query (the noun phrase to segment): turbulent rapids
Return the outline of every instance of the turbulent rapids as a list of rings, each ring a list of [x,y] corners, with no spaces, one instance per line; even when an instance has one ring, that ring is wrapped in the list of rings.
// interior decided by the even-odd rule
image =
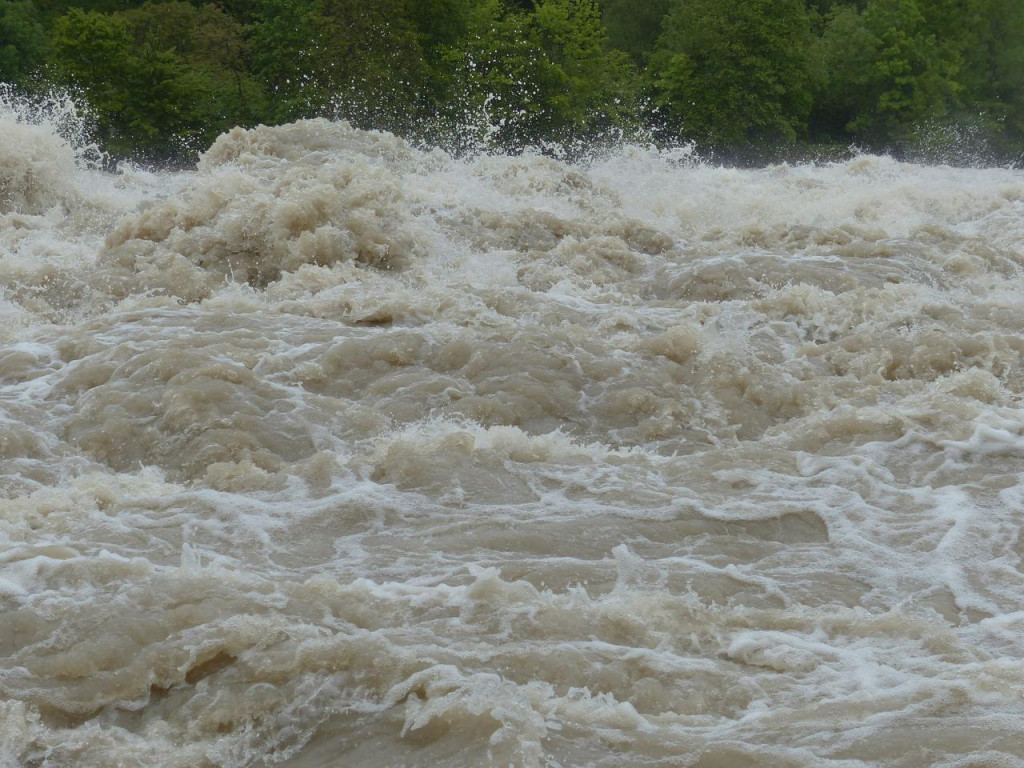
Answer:
[[[0,114],[0,759],[3,768],[270,766],[595,766],[1024,766],[1024,361],[1024,172],[906,165],[884,157],[746,171],[710,166],[684,154],[629,146],[576,165],[537,155],[460,158],[326,120],[224,134],[190,172],[100,171],[45,121],[22,120],[9,108]]]

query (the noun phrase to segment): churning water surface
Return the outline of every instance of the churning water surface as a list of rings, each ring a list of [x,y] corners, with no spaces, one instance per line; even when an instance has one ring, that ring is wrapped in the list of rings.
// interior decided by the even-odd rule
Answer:
[[[101,172],[46,122],[25,121],[9,108],[0,118],[0,766],[61,768],[580,766],[1024,766],[1024,173],[902,164],[884,156],[747,171],[709,166],[681,154],[629,146],[577,165],[537,155],[456,158],[338,122],[314,121],[224,134],[189,173]]]

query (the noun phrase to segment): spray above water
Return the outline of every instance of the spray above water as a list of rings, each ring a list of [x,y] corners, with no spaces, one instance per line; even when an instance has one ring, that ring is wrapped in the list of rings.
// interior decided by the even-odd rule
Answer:
[[[0,92],[0,124],[4,139],[0,147],[0,214],[19,213],[37,215],[67,200],[74,193],[67,180],[75,173],[80,155],[71,140],[79,123],[76,108],[71,100],[34,102],[16,97],[13,91],[5,86]]]
[[[0,300],[0,762],[34,766],[627,765],[1021,765],[1021,506],[1024,175],[1014,170],[931,167],[864,155],[842,163],[734,170],[635,145],[573,164],[539,154],[456,156],[325,119],[228,132],[186,173],[104,172],[70,139],[5,100],[1,118]]]

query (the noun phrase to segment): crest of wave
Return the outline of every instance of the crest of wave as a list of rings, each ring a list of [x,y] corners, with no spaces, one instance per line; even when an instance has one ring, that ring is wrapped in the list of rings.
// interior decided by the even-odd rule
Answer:
[[[79,168],[100,166],[106,158],[95,144],[89,141],[89,118],[67,92],[57,92],[31,97],[20,94],[10,85],[0,83],[0,167],[0,214],[15,213],[38,215],[59,204],[70,204],[78,195],[73,181]]]
[[[415,217],[405,200],[402,179],[420,163],[431,160],[391,134],[354,129],[347,123],[316,119],[276,127],[236,128],[220,137],[201,159],[188,187],[180,194],[122,220],[108,236],[103,263],[132,276],[157,270],[160,274],[180,273],[174,290],[205,280],[205,275],[230,276],[262,287],[304,264],[325,266],[346,262],[386,270],[402,268],[416,247]]]

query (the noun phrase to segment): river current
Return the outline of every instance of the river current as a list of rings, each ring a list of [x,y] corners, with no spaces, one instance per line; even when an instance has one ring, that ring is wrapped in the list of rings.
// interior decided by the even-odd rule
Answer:
[[[628,146],[573,164],[537,154],[458,157],[322,119],[222,135],[190,172],[102,171],[48,121],[28,119],[0,108],[0,766],[7,768],[477,767],[1024,766],[1024,172],[905,164],[883,156],[740,171],[702,162],[686,153]]]

